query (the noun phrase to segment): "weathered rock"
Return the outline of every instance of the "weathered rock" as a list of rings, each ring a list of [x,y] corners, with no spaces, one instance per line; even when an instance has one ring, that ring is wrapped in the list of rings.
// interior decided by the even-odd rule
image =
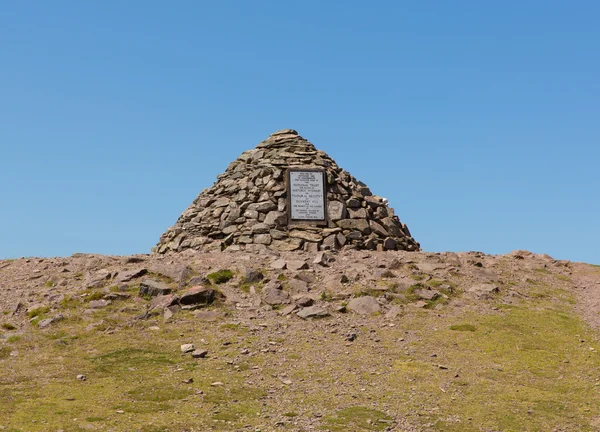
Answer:
[[[287,264],[285,260],[283,259],[278,259],[270,263],[270,268],[276,270],[282,270],[286,268]]]
[[[140,296],[148,296],[153,297],[161,295],[166,295],[171,293],[172,289],[165,284],[161,282],[155,281],[150,279],[146,279],[140,283],[139,292]]]
[[[313,264],[318,264],[322,266],[327,266],[333,259],[332,255],[330,253],[324,252],[318,252],[313,261]]]
[[[369,296],[363,296],[361,297],[355,298],[350,301],[347,306],[347,309],[357,313],[361,315],[365,315],[372,314],[380,312],[381,308],[376,298]]]
[[[347,213],[346,204],[342,202],[338,201],[330,201],[328,204],[328,213],[330,220],[335,222],[347,217]]]
[[[294,238],[296,238],[311,242],[319,242],[323,239],[322,235],[315,233],[312,232],[295,229],[296,230],[293,230],[288,233],[289,237]]]
[[[328,310],[318,306],[311,306],[302,309],[295,314],[303,319],[314,318],[323,318],[329,316],[330,314]]]
[[[474,285],[467,289],[467,292],[473,296],[479,298],[491,298],[493,294],[499,293],[499,286],[492,284],[484,283],[482,284],[478,284]]]
[[[264,276],[262,272],[258,270],[254,269],[247,269],[245,272],[243,277],[245,282],[252,283],[260,282],[260,281],[264,279]],[[285,261],[283,261],[284,263],[285,265]]]
[[[208,352],[208,350],[202,349],[196,349],[191,352],[192,359],[193,358],[204,358],[207,356]]]
[[[195,348],[194,344],[182,344],[180,347],[180,351],[184,354],[192,352],[196,349]]]
[[[417,290],[413,293],[420,299],[426,300],[430,301],[435,300],[440,297],[440,293],[438,291],[432,290]]]
[[[217,300],[224,300],[225,296],[220,292],[212,288],[205,287],[199,286],[190,288],[182,293],[179,299],[179,304],[183,306],[206,306],[211,304]]]
[[[277,282],[270,282],[264,287],[262,291],[261,296],[263,302],[269,305],[277,305],[290,303],[290,297],[288,293],[283,291],[281,285]]]
[[[288,282],[288,287],[290,291],[291,292],[295,294],[298,293],[305,293],[309,291],[309,286],[307,282],[299,279],[293,278]]]
[[[46,328],[52,324],[60,321],[64,319],[64,317],[61,313],[51,318],[43,319],[38,322],[38,327],[41,328]]]
[[[146,268],[139,268],[137,269],[136,269],[119,273],[115,281],[116,282],[128,282],[136,278],[139,278],[149,272]]]
[[[99,299],[101,300],[93,300],[89,302],[89,307],[92,309],[98,309],[103,308],[111,304],[111,301],[103,299]]]
[[[305,261],[301,260],[290,260],[286,262],[286,265],[289,270],[296,271],[309,268],[308,264]]]

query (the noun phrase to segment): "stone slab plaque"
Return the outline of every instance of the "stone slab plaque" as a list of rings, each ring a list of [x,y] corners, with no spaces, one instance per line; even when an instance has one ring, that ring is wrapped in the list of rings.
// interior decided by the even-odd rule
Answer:
[[[326,211],[326,203],[325,172],[321,170],[305,169],[288,169],[288,201],[289,217],[291,222],[307,222],[326,223],[327,218]]]

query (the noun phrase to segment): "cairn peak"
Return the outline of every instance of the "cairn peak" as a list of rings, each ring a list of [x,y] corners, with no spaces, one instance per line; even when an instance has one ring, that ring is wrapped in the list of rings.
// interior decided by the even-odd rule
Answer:
[[[279,130],[271,134],[270,136],[287,135],[298,135],[298,133],[296,130],[290,129],[281,129],[283,130]]]
[[[219,175],[213,186],[204,190],[161,237],[159,242],[152,250],[156,253],[179,252],[186,249],[203,250],[223,249],[238,250],[253,250],[272,249],[282,251],[304,250],[309,251],[328,250],[352,247],[359,249],[417,251],[421,247],[412,237],[406,225],[402,223],[384,198],[373,195],[369,188],[337,165],[333,159],[303,138],[294,129],[282,129],[272,134],[254,148],[244,152]]]

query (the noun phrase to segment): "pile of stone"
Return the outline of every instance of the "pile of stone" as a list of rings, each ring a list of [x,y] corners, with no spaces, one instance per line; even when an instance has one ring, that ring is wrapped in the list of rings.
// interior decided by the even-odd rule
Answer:
[[[259,250],[267,248],[282,251],[291,251],[303,249],[307,251],[332,250],[347,247],[376,250],[398,250],[417,251],[421,247],[412,237],[406,225],[402,223],[384,199],[373,195],[368,187],[341,168],[325,153],[290,129],[286,129],[274,133],[254,149],[246,151],[231,163],[213,186],[203,191],[180,217],[177,222],[162,235],[158,244],[153,249],[153,253],[179,252],[186,249],[203,250],[221,249],[242,250]],[[289,223],[286,177],[289,168],[315,169],[325,172],[327,200],[325,224],[305,223]]]

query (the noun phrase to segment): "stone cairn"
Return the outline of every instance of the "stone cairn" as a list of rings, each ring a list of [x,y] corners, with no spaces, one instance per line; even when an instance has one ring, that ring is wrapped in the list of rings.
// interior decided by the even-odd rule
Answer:
[[[406,225],[401,222],[385,199],[373,195],[368,187],[341,168],[325,153],[290,129],[285,129],[274,133],[254,149],[246,151],[230,164],[224,173],[219,175],[214,185],[202,191],[190,206],[162,236],[152,251],[160,254],[190,249],[206,251],[220,249],[255,251],[267,248],[280,251],[303,250],[307,251],[332,250],[347,247],[375,250],[397,250],[418,251],[421,247],[412,237]],[[321,224],[307,222],[299,224],[289,221],[289,202],[286,178],[288,169],[316,169],[324,172],[326,195],[326,220]]]

